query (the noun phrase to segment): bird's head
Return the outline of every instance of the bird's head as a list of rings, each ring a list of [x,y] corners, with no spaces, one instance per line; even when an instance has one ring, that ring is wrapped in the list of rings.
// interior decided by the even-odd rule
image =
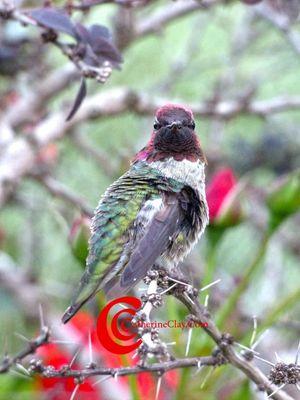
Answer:
[[[201,160],[205,163],[205,158],[201,148],[199,140],[195,132],[195,123],[192,111],[182,106],[173,104],[167,104],[156,111],[152,134],[147,146],[138,153],[136,159],[150,161],[159,161],[167,158],[172,157],[179,161],[186,159],[193,161]]]

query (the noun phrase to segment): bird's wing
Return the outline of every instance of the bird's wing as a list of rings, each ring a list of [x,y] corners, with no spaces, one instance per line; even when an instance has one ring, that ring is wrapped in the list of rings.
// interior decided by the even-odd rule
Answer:
[[[124,270],[121,277],[120,285],[123,290],[128,290],[146,275],[147,271],[151,268],[157,259],[165,250],[177,231],[182,221],[183,217],[176,194],[165,194],[162,208],[156,213],[146,227],[145,232],[143,236],[136,245]]]
[[[92,231],[89,243],[89,255],[87,259],[87,265],[76,292],[72,300],[71,305],[66,311],[62,319],[65,324],[79,309],[86,302],[99,290],[109,283],[123,268],[128,263],[130,254],[124,250],[129,240],[129,232],[136,219],[138,214],[147,200],[161,199],[163,190],[168,192],[170,183],[160,178],[158,171],[151,169],[146,163],[141,163],[134,166],[125,174],[109,187],[100,202],[96,210],[92,223]],[[172,187],[175,191],[180,189],[182,185],[173,183]],[[155,223],[150,233],[155,229]],[[129,271],[135,267],[129,267]]]

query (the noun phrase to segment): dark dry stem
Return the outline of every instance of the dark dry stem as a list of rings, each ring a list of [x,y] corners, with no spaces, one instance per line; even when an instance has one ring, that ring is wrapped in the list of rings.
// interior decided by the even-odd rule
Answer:
[[[60,377],[72,377],[81,380],[94,376],[121,376],[134,375],[145,372],[149,372],[162,374],[170,370],[181,368],[207,366],[216,366],[224,364],[219,357],[211,356],[201,357],[186,358],[175,360],[143,365],[139,365],[127,367],[113,368],[94,368],[78,370],[70,369],[66,366],[58,370],[45,366],[38,361],[33,360],[30,367],[30,371],[36,373],[41,373],[45,378]]]
[[[221,333],[208,315],[206,310],[199,302],[197,296],[189,297],[184,292],[176,294],[176,298],[184,304],[192,314],[196,316],[199,321],[206,324],[203,328],[219,347],[227,361],[240,370],[252,381],[257,384],[258,388],[267,392],[269,395],[277,390],[276,386],[272,385],[266,376],[256,367],[248,361],[244,359],[234,350],[233,345],[234,341],[231,335]],[[278,400],[293,400],[290,396],[281,390],[273,394],[272,398]]]
[[[50,331],[48,327],[43,327],[40,334],[36,339],[28,341],[28,343],[26,347],[14,356],[12,357],[5,355],[3,360],[0,364],[0,373],[4,373],[9,371],[11,367],[17,364],[27,357],[27,356],[35,353],[37,349],[47,343],[49,343]]]

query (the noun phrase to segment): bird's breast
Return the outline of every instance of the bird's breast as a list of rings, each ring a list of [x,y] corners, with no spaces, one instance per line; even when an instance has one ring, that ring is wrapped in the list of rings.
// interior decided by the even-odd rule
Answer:
[[[205,164],[199,160],[193,162],[186,159],[179,161],[175,160],[172,156],[166,160],[162,161],[156,161],[151,163],[151,167],[159,170],[162,175],[168,178],[172,178],[189,186],[196,190],[201,194],[205,194],[205,177],[204,168]]]

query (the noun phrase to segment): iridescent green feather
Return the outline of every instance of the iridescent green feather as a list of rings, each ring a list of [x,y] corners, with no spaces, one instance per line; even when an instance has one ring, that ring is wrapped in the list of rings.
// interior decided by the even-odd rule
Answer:
[[[105,284],[123,269],[127,261],[126,256],[120,263],[120,258],[129,239],[129,232],[135,220],[145,201],[160,198],[163,191],[172,192],[178,192],[182,189],[183,184],[175,180],[166,178],[160,175],[160,172],[150,167],[147,163],[139,162],[131,167],[131,169],[110,186],[102,198],[95,212],[92,227],[92,234],[89,244],[89,253],[86,270],[82,278],[77,292],[73,299],[72,306],[81,305],[86,301],[97,291],[103,288]],[[118,263],[118,269],[114,268]]]

